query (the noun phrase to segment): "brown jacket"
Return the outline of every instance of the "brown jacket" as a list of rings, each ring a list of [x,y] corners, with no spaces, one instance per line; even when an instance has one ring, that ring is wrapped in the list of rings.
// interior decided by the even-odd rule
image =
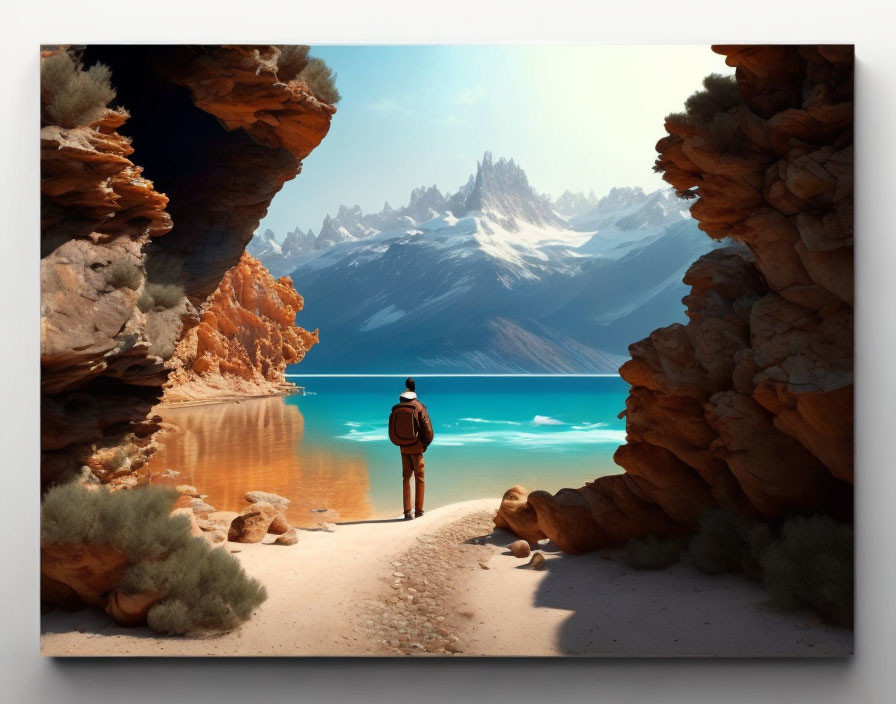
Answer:
[[[417,410],[417,417],[419,429],[419,438],[417,442],[411,445],[399,447],[401,454],[420,454],[424,453],[433,440],[434,434],[429,415],[425,405],[416,399],[410,400],[400,399],[401,403],[405,403],[414,406]]]

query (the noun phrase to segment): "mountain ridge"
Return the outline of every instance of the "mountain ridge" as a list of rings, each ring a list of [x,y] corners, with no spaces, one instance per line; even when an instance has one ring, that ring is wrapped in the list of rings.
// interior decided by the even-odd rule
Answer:
[[[474,175],[456,193],[445,195],[436,186],[415,188],[407,207],[364,215],[357,206],[340,208],[328,227],[343,236],[329,245],[281,262],[301,288],[307,304],[302,320],[322,330],[319,346],[302,363],[301,372],[399,373],[406,369],[447,373],[613,373],[627,357],[627,345],[670,319],[684,320],[682,275],[688,264],[714,246],[690,218],[670,188],[648,193],[639,188],[614,188],[583,215],[562,217],[552,200],[532,189],[524,170],[513,161],[485,154]],[[589,196],[565,195],[565,206],[590,205]]]

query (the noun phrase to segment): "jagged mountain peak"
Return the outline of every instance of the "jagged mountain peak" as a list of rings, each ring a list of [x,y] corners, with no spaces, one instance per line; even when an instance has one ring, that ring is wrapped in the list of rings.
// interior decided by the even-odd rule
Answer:
[[[491,152],[486,151],[481,161],[477,162],[477,169],[471,190],[464,205],[467,211],[478,211],[488,216],[509,231],[517,231],[522,223],[528,223],[544,227],[567,228],[567,223],[555,213],[549,199],[535,191],[529,183],[526,173],[513,159],[501,158],[495,161]]]
[[[576,192],[566,190],[554,201],[553,206],[558,213],[567,218],[583,215],[593,210],[597,204],[598,200],[592,188],[587,196],[582,191]]]
[[[623,210],[639,203],[647,200],[648,196],[641,187],[612,187],[608,194],[598,201],[595,208],[596,211],[614,211]]]

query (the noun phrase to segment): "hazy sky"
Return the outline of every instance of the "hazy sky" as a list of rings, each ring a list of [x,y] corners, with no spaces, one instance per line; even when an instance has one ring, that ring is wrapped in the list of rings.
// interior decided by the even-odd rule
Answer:
[[[336,84],[343,96],[328,135],[304,162],[303,172],[276,196],[258,230],[272,229],[280,240],[296,226],[318,232],[325,214],[334,214],[340,204],[361,206],[364,212],[379,211],[387,199],[394,208],[406,204],[412,187],[436,184],[443,192],[456,190],[474,170],[484,151],[517,160],[537,190],[556,196],[566,189],[575,191],[593,188],[599,197],[615,186],[639,186],[652,190],[665,185],[651,169],[655,156],[654,144],[664,135],[663,117],[679,109],[708,73],[733,73],[708,46],[437,45],[433,46],[314,46],[311,53],[324,59],[338,75]]]

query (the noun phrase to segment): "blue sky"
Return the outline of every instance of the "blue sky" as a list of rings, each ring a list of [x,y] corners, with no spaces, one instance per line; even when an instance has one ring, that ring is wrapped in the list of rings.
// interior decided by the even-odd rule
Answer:
[[[443,192],[456,190],[474,170],[484,151],[514,159],[525,169],[534,188],[557,196],[564,190],[595,190],[599,197],[615,186],[640,186],[651,190],[665,185],[651,169],[655,156],[654,145],[663,135],[663,116],[678,110],[707,74],[733,72],[708,46],[509,45],[445,45],[411,46],[361,46],[314,46],[311,53],[324,59],[338,75],[336,84],[343,96],[328,135],[304,162],[303,172],[276,196],[258,230],[272,229],[280,240],[294,227],[318,231],[326,213],[334,214],[340,204],[361,206],[364,212],[379,211],[387,199],[394,208],[406,204],[411,188],[436,184]]]

